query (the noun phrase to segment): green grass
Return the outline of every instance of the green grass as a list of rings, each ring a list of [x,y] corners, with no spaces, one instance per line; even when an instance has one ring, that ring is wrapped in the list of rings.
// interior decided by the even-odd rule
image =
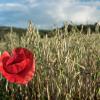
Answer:
[[[12,84],[8,82],[1,76],[0,80],[0,100],[99,100],[100,96],[100,90],[99,86],[100,82],[100,34],[90,34],[88,33],[85,35],[73,29],[72,32],[68,33],[66,28],[63,34],[61,30],[57,30],[52,34],[56,34],[53,37],[49,38],[46,35],[44,38],[40,38],[40,36],[36,28],[29,27],[27,33],[22,36],[18,36],[17,33],[11,32],[8,34],[6,34],[0,43],[0,47],[1,51],[7,50],[10,52],[13,48],[21,46],[21,47],[25,47],[29,49],[34,53],[35,53],[36,59],[36,70],[35,75],[32,80],[28,85],[24,86],[20,85]]]

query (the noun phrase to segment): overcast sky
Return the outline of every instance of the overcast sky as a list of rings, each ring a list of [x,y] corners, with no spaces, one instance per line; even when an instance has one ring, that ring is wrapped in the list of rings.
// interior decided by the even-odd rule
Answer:
[[[40,28],[49,28],[55,24],[58,25],[62,24],[65,21],[72,22],[80,24],[80,23],[84,24],[89,23],[93,23],[99,21],[100,21],[100,0],[0,0],[0,25],[5,25],[21,27],[27,27],[27,21],[31,19],[35,25],[39,27]]]

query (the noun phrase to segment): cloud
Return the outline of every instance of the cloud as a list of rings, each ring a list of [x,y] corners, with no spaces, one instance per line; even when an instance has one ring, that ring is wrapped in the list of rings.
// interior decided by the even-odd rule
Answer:
[[[88,22],[88,23],[92,23],[97,21],[100,20],[100,1],[98,0],[64,0],[9,0],[6,2],[0,1],[0,21],[1,25],[3,23],[7,24],[9,23],[13,25],[19,26],[23,25],[23,27],[26,26],[27,21],[30,19],[32,19],[33,23],[38,26],[42,28],[46,27],[50,27],[54,24],[55,24],[59,25],[65,21],[71,21],[77,23],[82,23],[84,24]],[[17,24],[19,23],[20,25]]]
[[[36,0],[24,0],[27,2],[31,4],[36,2]]]
[[[39,0],[25,0],[24,2],[30,9],[30,7],[33,8],[38,6],[39,4],[39,2],[36,2]]]
[[[81,6],[76,8],[77,10],[76,11],[78,12],[73,13],[73,14],[70,19],[74,22],[77,23],[83,23],[83,24],[96,22],[99,18],[98,19],[96,15],[99,13],[100,13],[99,11],[98,13],[95,7],[85,6]],[[97,19],[97,20],[96,21],[96,19]]]
[[[8,11],[6,10],[13,11],[21,11],[26,12],[35,7],[37,6],[37,3],[35,3],[35,0],[27,0],[23,2],[24,1],[21,1],[17,0],[20,2],[12,2],[0,3],[0,11]],[[30,8],[31,6],[32,8]]]
[[[26,10],[26,6],[22,4],[18,3],[0,3],[0,11],[5,11],[9,10],[12,11],[10,10],[17,11],[25,11]]]
[[[97,9],[97,7],[100,3],[99,1],[99,3],[97,2],[82,2],[84,3],[77,1],[76,3],[75,0],[71,0],[73,2],[68,1],[70,0],[67,1],[60,0],[60,2],[57,2],[57,4],[54,3],[53,7],[52,5],[51,8],[47,9],[46,12],[49,16],[51,16],[54,21],[58,22],[58,23],[63,21],[66,20],[78,23],[84,23],[84,24],[88,22],[93,22],[94,20],[94,22],[100,19],[100,16],[97,14],[100,14],[100,10]]]

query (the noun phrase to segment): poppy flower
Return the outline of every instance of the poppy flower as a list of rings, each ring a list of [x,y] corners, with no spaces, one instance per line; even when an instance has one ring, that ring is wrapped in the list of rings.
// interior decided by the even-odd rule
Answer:
[[[12,51],[12,55],[11,55],[6,51],[1,55],[0,60],[1,58],[0,71],[2,74],[9,82],[21,84],[27,84],[32,78],[34,74],[35,70],[35,59],[33,55],[30,51],[25,48],[16,48]]]

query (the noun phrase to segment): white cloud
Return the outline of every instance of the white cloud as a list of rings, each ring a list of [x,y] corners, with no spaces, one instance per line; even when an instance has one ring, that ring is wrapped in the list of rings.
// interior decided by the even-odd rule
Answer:
[[[49,6],[47,10],[46,8],[46,13],[50,16],[57,22],[61,21],[66,20],[68,13],[66,15],[67,8],[70,7],[71,3],[70,4],[69,0],[67,2],[64,0],[61,1],[62,0],[59,0],[59,2],[56,3],[55,1],[52,5],[50,4],[47,5]]]
[[[30,8],[31,6],[33,8],[38,6],[39,4],[40,3],[36,1],[38,0],[25,0],[25,2],[26,2],[28,7]]]
[[[25,2],[27,3],[22,2],[24,3],[20,2],[22,3],[19,2],[18,4],[17,2],[13,3],[9,2],[10,3],[0,3],[0,11],[9,11],[7,10],[12,11],[19,11],[26,12],[30,11],[31,7],[33,8],[37,6],[37,3],[34,2],[33,4],[33,0],[26,0],[30,2],[29,3]],[[34,0],[34,1],[35,1],[36,0]]]
[[[37,2],[35,1],[37,0],[26,0],[26,2],[33,3]]]
[[[65,21],[71,21],[77,23],[84,23],[84,24],[88,22],[95,22],[99,20],[100,20],[100,1],[98,0],[14,0],[14,2],[11,2],[8,0],[8,2],[3,3],[0,3],[0,12],[3,12],[1,13],[0,14],[0,19],[2,19],[2,24],[4,20],[6,24],[7,23],[11,23],[11,22],[17,25],[17,23],[19,19],[25,23],[27,20],[32,19],[34,24],[38,25],[40,27],[48,27],[54,24],[55,24],[59,25]],[[8,13],[7,17],[6,14],[6,13]]]
[[[11,10],[16,11],[25,11],[26,10],[26,6],[22,4],[18,3],[2,3],[1,2],[0,7],[1,12],[3,9],[3,11],[8,10],[10,10],[13,11]]]
[[[96,19],[97,16],[96,15],[97,12],[95,7],[83,6],[79,7],[77,7],[77,12],[73,12],[73,14],[72,14],[70,19],[73,21],[71,22],[82,23],[84,24],[90,22],[92,23],[94,21],[95,23]]]
[[[59,0],[60,1],[51,6],[49,3],[49,8],[47,8],[46,13],[50,16],[51,16],[54,21],[58,22],[58,23],[63,21],[66,20],[78,23],[84,23],[84,24],[88,22],[93,22],[94,20],[94,22],[100,19],[100,11],[97,9],[96,8],[100,3],[99,1],[99,3],[97,2],[86,2],[88,3],[84,2],[83,5],[81,1],[80,3],[78,0],[77,1],[76,3],[75,0],[66,0],[68,1],[62,0],[63,1]]]

